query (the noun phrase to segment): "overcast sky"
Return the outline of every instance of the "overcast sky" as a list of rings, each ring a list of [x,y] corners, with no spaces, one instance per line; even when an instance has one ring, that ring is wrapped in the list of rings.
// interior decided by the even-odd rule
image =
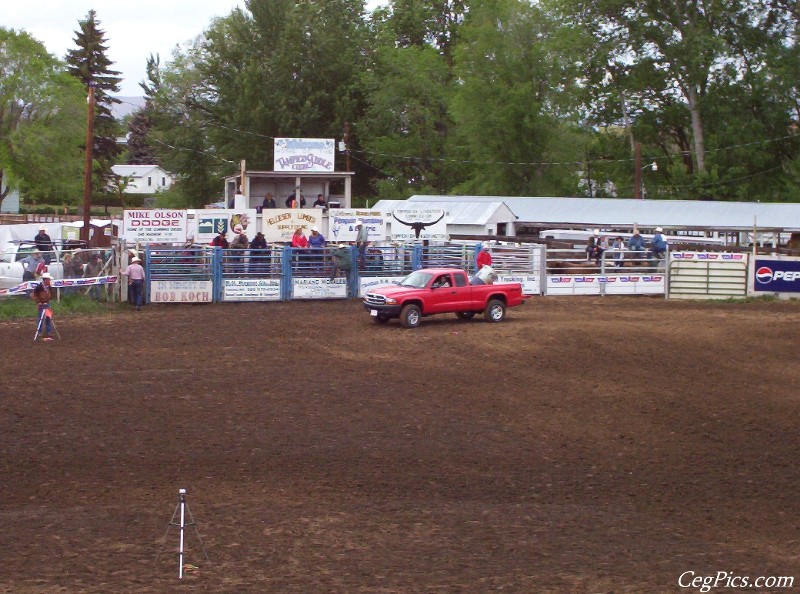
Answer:
[[[0,15],[0,26],[25,31],[44,44],[49,52],[62,59],[68,50],[75,48],[74,38],[80,20],[85,19],[90,9],[94,8],[108,44],[107,57],[114,62],[113,69],[121,72],[120,96],[138,96],[142,94],[139,83],[145,79],[146,61],[150,54],[160,54],[162,64],[169,60],[176,45],[182,45],[203,32],[215,17],[227,16],[234,7],[244,7],[244,0],[36,0],[29,2],[3,0]],[[366,3],[370,8],[386,2],[371,0]]]

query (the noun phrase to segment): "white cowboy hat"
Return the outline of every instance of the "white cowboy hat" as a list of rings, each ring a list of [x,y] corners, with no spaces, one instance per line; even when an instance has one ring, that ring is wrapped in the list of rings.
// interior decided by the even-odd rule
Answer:
[[[44,279],[51,279],[53,278],[51,274],[47,272],[46,272],[42,274],[41,278]]]
[[[135,257],[130,261],[134,263],[137,262],[141,262],[141,259],[137,257]]]
[[[664,230],[660,227],[657,227],[655,230],[655,231],[660,233],[661,232]]]

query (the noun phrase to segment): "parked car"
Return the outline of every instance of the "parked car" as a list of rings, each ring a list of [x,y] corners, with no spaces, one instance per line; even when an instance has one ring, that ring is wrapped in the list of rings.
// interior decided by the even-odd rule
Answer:
[[[397,284],[377,287],[367,292],[364,298],[364,306],[376,323],[385,323],[397,317],[405,328],[417,328],[423,317],[445,313],[453,313],[461,319],[470,319],[481,312],[487,322],[499,322],[505,319],[507,308],[524,304],[521,283],[472,285],[465,270],[446,268],[428,268],[414,271]]]

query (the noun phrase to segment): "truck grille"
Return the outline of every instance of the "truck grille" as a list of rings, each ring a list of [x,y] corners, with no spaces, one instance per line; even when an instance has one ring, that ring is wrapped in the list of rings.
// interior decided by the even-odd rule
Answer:
[[[371,293],[367,293],[364,298],[364,302],[368,305],[385,305],[385,297],[382,295]]]

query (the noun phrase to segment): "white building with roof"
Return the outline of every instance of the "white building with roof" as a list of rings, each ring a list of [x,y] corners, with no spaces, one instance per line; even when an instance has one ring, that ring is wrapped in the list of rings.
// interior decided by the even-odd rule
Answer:
[[[470,235],[489,236],[500,235],[507,236],[515,234],[515,223],[517,216],[502,199],[480,201],[470,200],[436,200],[440,197],[428,197],[432,199],[416,202],[424,202],[426,208],[445,210],[445,220],[448,235]],[[387,225],[387,235],[391,237],[391,215],[396,208],[409,208],[408,200],[380,200],[372,208],[381,211],[386,215]]]
[[[550,228],[582,228],[595,227],[619,229],[632,229],[635,223],[641,230],[652,230],[658,227],[675,230],[694,230],[715,229],[723,231],[749,231],[755,227],[788,233],[800,231],[800,203],[720,202],[712,201],[583,198],[413,195],[408,201],[452,205],[481,203],[490,204],[503,203],[516,215],[515,227],[517,236],[520,232]]]
[[[114,165],[112,168],[113,173],[121,177],[126,177],[131,179],[130,183],[125,190],[125,194],[153,194],[164,191],[170,188],[174,182],[173,176],[157,165]]]

